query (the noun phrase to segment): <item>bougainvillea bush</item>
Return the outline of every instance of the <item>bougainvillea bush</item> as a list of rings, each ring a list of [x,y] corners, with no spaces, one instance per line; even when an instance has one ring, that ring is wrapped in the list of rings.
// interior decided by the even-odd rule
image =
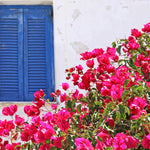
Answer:
[[[63,108],[59,108],[54,103],[43,109],[48,101],[44,99],[44,92],[42,89],[34,93],[35,99],[32,104],[32,105],[24,107],[24,111],[30,119],[26,120],[23,117],[16,114],[17,108],[16,104],[9,107],[4,107],[2,111],[3,115],[8,116],[12,116],[13,120],[8,120],[0,121],[0,144],[1,150],[18,150],[22,149],[35,150],[39,149],[40,150],[116,150],[137,149],[139,150],[150,149],[150,23],[143,26],[142,31],[135,29],[131,29],[131,35],[126,39],[122,39],[116,42],[113,42],[111,47],[109,47],[105,50],[97,48],[89,52],[85,52],[81,54],[81,60],[85,62],[86,67],[79,65],[66,70],[67,75],[66,79],[72,81],[74,87],[77,89],[72,92],[68,83],[62,83],[62,90],[58,90],[50,95],[55,99],[58,98],[60,102],[65,104]],[[5,136],[8,140],[3,140]],[[51,108],[53,112],[49,111]]]

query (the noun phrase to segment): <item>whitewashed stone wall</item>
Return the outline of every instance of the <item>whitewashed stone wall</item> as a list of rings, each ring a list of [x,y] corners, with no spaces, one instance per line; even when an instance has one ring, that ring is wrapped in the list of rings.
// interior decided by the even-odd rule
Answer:
[[[140,28],[146,23],[150,22],[150,0],[53,0],[54,14],[54,22],[55,54],[56,76],[56,87],[58,87],[63,80],[64,82],[64,68],[71,67],[79,63],[79,54],[87,50],[91,50],[95,48],[105,48],[110,45],[113,41],[118,39],[127,37],[130,32],[130,28]]]
[[[91,50],[95,48],[102,48],[106,49],[107,46],[110,46],[111,42],[120,38],[128,37],[131,28],[142,28],[143,24],[150,22],[150,0],[0,0],[0,5],[53,5],[54,15],[54,42],[55,64],[56,88],[59,88],[61,84],[65,79],[64,71],[66,67],[67,68],[71,67],[80,63],[79,58],[79,54],[87,50]],[[23,110],[23,103],[19,104],[20,110],[19,114],[22,114]],[[5,103],[2,104],[5,105]]]

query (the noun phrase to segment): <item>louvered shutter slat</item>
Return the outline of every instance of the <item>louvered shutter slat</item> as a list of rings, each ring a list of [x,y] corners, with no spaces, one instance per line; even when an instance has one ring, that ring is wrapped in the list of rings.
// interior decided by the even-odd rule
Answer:
[[[23,100],[22,98],[23,94],[22,89],[22,76],[22,70],[23,64],[21,60],[21,53],[22,43],[21,39],[23,38],[19,37],[23,34],[19,31],[21,31],[23,27],[22,24],[22,18],[21,13],[23,12],[19,9],[10,10],[8,9],[1,9],[0,12],[0,100],[3,101],[19,101]]]
[[[34,99],[34,95],[33,97],[34,92],[39,90],[40,88],[44,90],[48,98],[50,97],[50,93],[52,89],[51,79],[52,77],[52,73],[50,65],[53,56],[51,55],[50,51],[52,51],[51,46],[51,42],[49,36],[47,36],[47,34],[51,35],[50,30],[51,26],[47,25],[51,18],[50,13],[51,10],[45,9],[40,9],[42,10],[36,9],[31,10],[29,9],[25,9],[24,14],[24,22],[25,30],[24,39],[25,45],[24,49],[26,50],[24,55],[25,57],[25,67],[24,65],[25,72],[24,76],[25,80],[25,92],[26,100],[30,101]]]

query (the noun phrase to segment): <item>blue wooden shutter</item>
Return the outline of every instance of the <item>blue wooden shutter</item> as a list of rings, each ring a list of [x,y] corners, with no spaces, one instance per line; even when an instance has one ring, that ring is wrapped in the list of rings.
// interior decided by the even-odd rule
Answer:
[[[53,33],[52,30],[52,24],[51,9],[44,9],[37,8],[33,9],[24,9],[24,80],[25,96],[25,100],[29,100],[29,101],[34,99],[33,93],[38,90],[40,88],[44,90],[46,94],[46,98],[49,98],[52,91],[54,91],[54,66],[53,64],[54,60],[52,38]]]
[[[10,9],[6,8],[2,9],[1,7],[0,12],[0,100],[3,101],[22,101],[23,99],[23,26],[22,9]]]

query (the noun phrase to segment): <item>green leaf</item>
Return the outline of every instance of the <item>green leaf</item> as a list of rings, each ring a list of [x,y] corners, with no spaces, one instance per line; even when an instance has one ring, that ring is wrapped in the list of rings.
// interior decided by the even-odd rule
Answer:
[[[89,103],[88,102],[86,98],[81,98],[80,101],[85,103]]]
[[[103,141],[102,138],[101,138],[98,136],[97,135],[98,140],[102,142]]]
[[[116,49],[119,55],[120,53],[121,55],[121,49],[122,45],[119,45]]]
[[[117,121],[120,122],[121,122],[121,116],[120,112],[117,112],[116,115]]]
[[[126,115],[125,114],[125,106],[122,104],[120,104],[119,107],[119,111],[121,115],[121,117],[125,119]]]
[[[46,144],[50,144],[50,140],[46,140],[45,142]]]
[[[124,90],[122,96],[123,101],[126,96],[130,91],[128,90]]]
[[[115,49],[116,45],[116,42],[113,42],[112,44],[112,48],[113,46]]]
[[[125,60],[124,59],[120,59],[118,62],[118,63],[125,62]]]
[[[107,147],[106,150],[113,150],[113,148],[111,147]]]
[[[125,42],[127,40],[125,39],[120,39],[121,42]]]
[[[135,67],[134,63],[132,59],[129,59],[128,63],[131,68],[136,69],[136,65]]]
[[[125,111],[126,111],[129,116],[130,114],[130,110],[128,106],[123,106],[125,107]]]
[[[95,101],[95,105],[101,107],[102,105],[99,101]]]
[[[148,45],[147,46],[150,50],[150,45]]]
[[[75,106],[75,102],[70,100],[68,100],[66,104],[66,107],[69,108],[74,112],[76,112],[75,108],[74,110]]]
[[[81,113],[81,110],[82,104],[79,104],[77,107],[78,112]]]
[[[73,143],[71,135],[68,135],[68,143],[70,146],[74,146],[74,141]]]
[[[115,121],[116,119],[116,111],[114,111],[112,115],[113,120]]]
[[[51,149],[49,150],[57,150],[57,147],[51,147]]]
[[[91,131],[88,131],[89,136],[93,139],[93,136]]]
[[[140,86],[138,87],[134,90],[141,92],[143,92],[144,88],[143,90],[143,86]]]
[[[111,102],[107,104],[105,110],[104,108],[104,113],[102,114],[107,115],[108,115],[108,113],[112,111],[114,103],[112,102]]]
[[[124,89],[126,89],[128,82],[129,84],[129,79],[126,79],[124,85]]]

